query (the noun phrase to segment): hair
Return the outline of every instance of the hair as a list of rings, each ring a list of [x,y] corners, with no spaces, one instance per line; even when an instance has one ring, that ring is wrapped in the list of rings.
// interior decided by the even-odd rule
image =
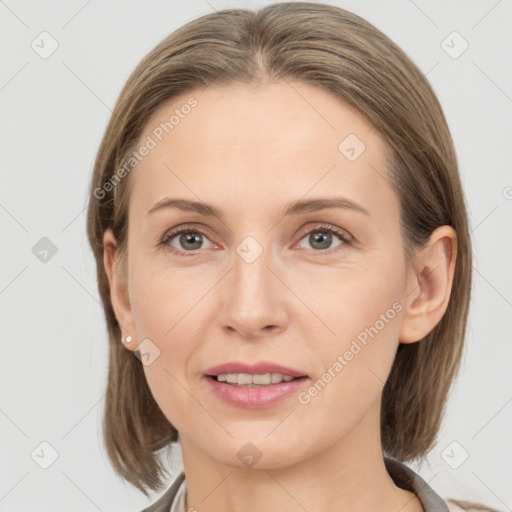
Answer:
[[[388,165],[391,183],[399,198],[401,232],[408,263],[414,258],[415,250],[424,246],[435,228],[444,225],[452,226],[457,234],[457,256],[452,288],[446,312],[433,330],[419,342],[399,345],[391,371],[383,389],[381,413],[381,438],[384,453],[405,462],[424,457],[435,444],[451,385],[459,370],[463,349],[472,282],[472,252],[465,201],[452,140],[441,106],[425,76],[403,51],[385,35],[364,19],[340,8],[320,3],[293,2],[268,5],[260,10],[227,9],[192,20],[168,36],[143,58],[124,85],[111,116],[94,163],[87,217],[87,234],[96,260],[98,287],[104,309],[109,338],[109,368],[103,424],[103,433],[108,455],[116,472],[146,495],[147,489],[158,490],[163,486],[166,469],[158,451],[178,440],[178,432],[166,418],[151,394],[140,361],[120,343],[121,329],[111,304],[109,285],[103,262],[103,233],[111,227],[117,242],[119,264],[126,278],[128,215],[131,175],[125,166],[126,177],[118,171],[130,158],[150,117],[165,103],[180,94],[207,87],[214,82],[219,86],[232,84],[265,85],[277,80],[293,80],[320,87],[356,109],[371,123],[387,143],[390,153]]]

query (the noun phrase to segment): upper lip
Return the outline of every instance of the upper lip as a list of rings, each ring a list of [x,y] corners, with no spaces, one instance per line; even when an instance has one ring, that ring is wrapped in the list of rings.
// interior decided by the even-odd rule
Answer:
[[[300,371],[280,365],[281,364],[263,361],[253,364],[248,364],[240,362],[228,362],[208,369],[204,374],[208,376],[217,376],[221,374],[235,373],[239,374],[240,373],[258,375],[269,373],[278,373],[294,377],[303,377],[307,375]]]

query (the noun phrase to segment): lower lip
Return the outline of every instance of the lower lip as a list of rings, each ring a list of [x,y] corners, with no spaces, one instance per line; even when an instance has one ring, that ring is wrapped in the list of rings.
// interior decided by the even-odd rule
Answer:
[[[239,407],[252,408],[258,408],[269,407],[300,390],[308,379],[307,377],[300,378],[287,382],[263,386],[253,387],[237,386],[223,382],[219,382],[213,378],[205,376],[214,393],[223,400],[228,403]]]

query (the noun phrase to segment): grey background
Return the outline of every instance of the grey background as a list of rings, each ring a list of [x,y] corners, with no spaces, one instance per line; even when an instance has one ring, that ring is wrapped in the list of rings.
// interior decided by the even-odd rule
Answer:
[[[85,237],[85,208],[92,163],[112,107],[129,73],[148,50],[173,30],[199,15],[229,7],[258,8],[271,2],[196,0],[187,2],[99,1],[0,1],[0,39],[1,169],[0,210],[1,247],[0,298],[1,316],[0,511],[43,511],[138,510],[151,501],[114,475],[103,449],[100,432],[107,364],[106,333],[96,287],[94,262]],[[512,508],[512,385],[510,376],[512,311],[512,176],[509,153],[512,142],[511,1],[400,1],[329,1],[363,16],[395,40],[423,70],[439,95],[453,134],[469,208],[475,252],[473,300],[470,311],[467,345],[462,371],[450,398],[438,444],[421,468],[414,467],[441,496],[480,500],[505,511]],[[46,30],[59,45],[52,55],[43,59],[30,45],[51,49],[52,39],[39,35]],[[50,239],[57,252],[49,252],[44,263],[34,253],[46,248]],[[176,474],[181,468],[179,449],[174,450],[173,468]],[[470,46],[455,59],[465,42],[452,32],[457,31]],[[59,456],[46,470],[40,466],[51,462],[52,450]]]

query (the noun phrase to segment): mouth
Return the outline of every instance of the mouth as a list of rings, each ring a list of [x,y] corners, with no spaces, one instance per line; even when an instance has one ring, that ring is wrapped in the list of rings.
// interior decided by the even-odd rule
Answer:
[[[262,361],[254,364],[249,364],[241,362],[230,362],[215,366],[209,369],[205,372],[205,376],[215,380],[215,381],[237,386],[255,387],[276,385],[285,382],[290,382],[294,380],[309,377],[305,373],[297,369],[287,367],[273,362]]]
[[[230,362],[213,367],[206,371],[203,376],[209,384],[213,393],[225,403],[240,408],[259,408],[270,407],[296,394],[307,385],[308,375],[301,371],[270,362],[260,362],[252,365],[239,362]]]
[[[295,395],[308,384],[309,376],[303,371],[267,361],[263,361],[253,364],[248,364],[237,361],[233,361],[209,368],[203,375],[214,395],[226,404],[239,408],[257,409],[276,405],[280,402]]]
[[[205,375],[209,378],[217,382],[221,382],[232,386],[241,387],[261,387],[277,385],[286,382],[307,379],[307,375],[296,377],[276,372],[270,373],[271,372],[263,374],[233,373],[227,373],[215,375]]]
[[[239,372],[233,371],[232,365],[229,372],[223,369],[208,373],[203,376],[209,385],[210,389],[216,397],[226,404],[237,408],[252,409],[269,408],[285,400],[297,395],[308,383],[309,377],[294,371],[295,375],[290,375],[290,370],[272,371],[262,372],[262,370]]]

